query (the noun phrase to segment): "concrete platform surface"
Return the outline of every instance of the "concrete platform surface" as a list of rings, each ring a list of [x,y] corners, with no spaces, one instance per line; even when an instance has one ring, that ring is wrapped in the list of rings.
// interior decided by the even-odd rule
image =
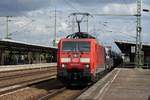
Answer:
[[[37,68],[41,68],[48,67],[57,66],[57,64],[55,63],[42,63],[38,64],[31,64],[17,65],[10,65],[4,66],[0,66],[0,72],[8,71],[17,70],[31,69]]]
[[[107,74],[104,78],[100,80],[77,98],[77,100],[150,100],[150,70],[146,69],[132,69],[116,68],[118,69],[114,69],[111,73]]]

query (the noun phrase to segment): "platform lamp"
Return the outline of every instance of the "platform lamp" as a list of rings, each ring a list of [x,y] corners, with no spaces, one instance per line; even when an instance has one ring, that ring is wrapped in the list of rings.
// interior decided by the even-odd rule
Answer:
[[[5,39],[11,39],[11,35],[13,34],[9,33],[9,22],[12,20],[8,19],[13,16],[6,16],[6,35]]]

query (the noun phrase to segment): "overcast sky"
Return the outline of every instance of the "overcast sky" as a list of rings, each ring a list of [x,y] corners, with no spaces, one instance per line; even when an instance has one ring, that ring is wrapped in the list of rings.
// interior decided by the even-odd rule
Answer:
[[[12,33],[12,39],[14,40],[45,45],[52,45],[53,36],[54,32],[54,10],[56,6],[57,14],[57,34],[58,38],[63,37],[72,32],[71,19],[72,18],[68,17],[71,13],[76,12],[87,12],[91,14],[129,14],[131,15],[136,13],[136,0],[1,0],[0,3],[0,38],[4,38],[6,34],[6,17],[4,16],[13,16],[9,18],[12,21],[9,21],[9,33]],[[136,25],[136,18],[132,16],[128,17],[121,17],[115,16],[117,17],[107,16],[94,16],[89,18],[89,32],[94,35],[98,37],[98,38],[102,43],[110,46],[115,39],[122,40],[127,40],[134,41],[136,33],[135,29]],[[142,34],[142,38],[144,42],[148,42],[150,43],[149,39],[150,37],[150,12],[146,13],[143,13],[142,20],[142,28],[143,26]],[[143,3],[143,8],[150,9],[150,0],[144,0]],[[83,22],[81,28],[82,26],[82,31],[86,31],[86,24],[87,23]]]

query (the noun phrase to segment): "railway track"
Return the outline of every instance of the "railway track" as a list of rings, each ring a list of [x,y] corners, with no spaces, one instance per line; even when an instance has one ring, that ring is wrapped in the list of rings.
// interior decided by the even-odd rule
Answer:
[[[20,83],[14,84],[10,86],[6,86],[2,88],[0,88],[0,95],[5,93],[13,91],[17,89],[23,88],[30,85],[38,83],[44,81],[49,80],[55,78],[56,78],[56,74],[52,74],[51,76],[48,76],[36,79],[27,81],[24,81]]]
[[[55,96],[60,93],[61,93],[67,89],[64,87],[63,87],[59,89],[56,89],[48,91],[48,94],[45,95],[39,98],[38,100],[46,100]]]
[[[28,76],[39,74],[42,72],[43,73],[52,72],[52,70],[43,70],[45,71],[41,71],[34,73],[36,72],[32,73],[34,72],[28,72],[24,73],[16,74],[9,76],[11,75],[4,76],[0,76],[0,81],[12,79],[17,78]]]
[[[73,100],[80,95],[90,87],[76,87],[71,89],[65,88],[67,87],[61,87],[63,88],[51,90],[48,92],[49,93],[39,98],[38,100]]]
[[[38,100],[74,100],[79,96],[91,86],[93,84],[91,84],[86,87],[77,87],[67,88],[63,87],[61,88],[48,91],[49,92],[45,95],[39,98]],[[99,78],[102,78],[110,72],[108,71],[104,71],[106,72],[101,73],[101,77]]]
[[[12,75],[10,71],[8,75],[5,74],[7,73],[3,73],[3,75],[1,72],[0,81],[0,93],[1,95],[8,92],[13,91],[17,89],[19,89],[27,86],[30,85],[43,81],[48,80],[55,78],[56,78],[56,70],[55,70],[52,68],[48,69],[41,69],[33,71],[34,70],[30,71],[32,70],[28,71],[21,71],[17,72],[17,71],[12,73]]]
[[[82,89],[78,88],[68,89],[64,87],[65,86],[61,84],[58,80],[54,78],[55,79],[47,80],[49,81],[44,81],[39,83],[33,84],[27,87],[28,86],[25,86],[21,88],[16,90],[15,88],[14,91],[13,91],[3,94],[0,95],[0,100],[11,100],[9,99],[14,100],[73,100],[87,89],[86,87],[82,88],[84,87],[80,88]]]
[[[51,92],[53,92],[53,94],[55,94],[56,92],[54,93],[54,91],[58,90],[61,91],[61,88],[64,88],[63,84],[60,83],[62,82],[59,82],[56,78],[52,78],[52,79],[47,80],[39,82],[39,83],[32,84],[21,88],[16,90],[16,88],[14,91],[8,92],[4,94],[1,94],[0,96],[0,100],[37,100],[42,97],[45,96]]]
[[[56,71],[53,67],[52,69],[47,69],[47,71],[43,69],[40,69],[38,73],[37,71],[39,70],[33,71],[28,71],[28,76],[27,73],[27,72],[22,71],[18,72],[17,73],[21,75],[22,78],[19,77],[14,75],[15,72],[13,73],[14,77],[12,78],[16,77],[16,79],[18,78],[22,80],[27,75],[28,78],[29,77],[31,78],[28,80],[24,80],[20,82],[14,84],[8,87],[0,88],[0,100],[73,100],[80,95],[86,90],[90,87],[84,87],[78,88],[80,87],[74,88],[65,88],[65,86],[59,82],[56,78]],[[10,80],[7,75],[2,74],[9,80],[4,80],[2,81],[6,81]],[[1,81],[0,82],[0,86],[2,86]],[[103,73],[104,77],[106,73]],[[26,75],[24,76],[22,75]],[[43,75],[45,76],[42,76]]]
[[[47,67],[45,68],[46,67],[42,68],[26,69],[16,70],[12,70],[4,71],[0,72],[0,78],[6,77],[9,76],[7,77],[12,76],[13,76],[17,74],[21,74],[30,73],[34,73],[38,71],[48,70],[49,69],[51,71],[56,71],[56,67],[54,66],[52,67]]]

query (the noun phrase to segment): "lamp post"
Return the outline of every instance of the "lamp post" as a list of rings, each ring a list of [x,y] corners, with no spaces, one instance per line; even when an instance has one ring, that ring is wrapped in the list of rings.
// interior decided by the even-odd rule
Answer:
[[[142,51],[142,47],[141,34],[142,30],[141,23],[141,14],[142,16],[141,12],[143,12],[141,11],[148,12],[150,11],[147,9],[142,9],[142,0],[137,0],[137,16],[136,14],[137,20],[136,35],[136,56],[135,61],[136,59],[135,64],[137,68],[140,68],[142,64],[142,53],[143,55]]]
[[[141,67],[139,66],[142,65],[142,57],[141,59],[142,53],[142,48],[141,35],[142,28],[141,25],[141,14],[142,0],[137,0],[137,16],[136,14],[137,20],[136,33],[136,54],[135,58],[136,56],[135,61],[135,65],[137,68]]]

